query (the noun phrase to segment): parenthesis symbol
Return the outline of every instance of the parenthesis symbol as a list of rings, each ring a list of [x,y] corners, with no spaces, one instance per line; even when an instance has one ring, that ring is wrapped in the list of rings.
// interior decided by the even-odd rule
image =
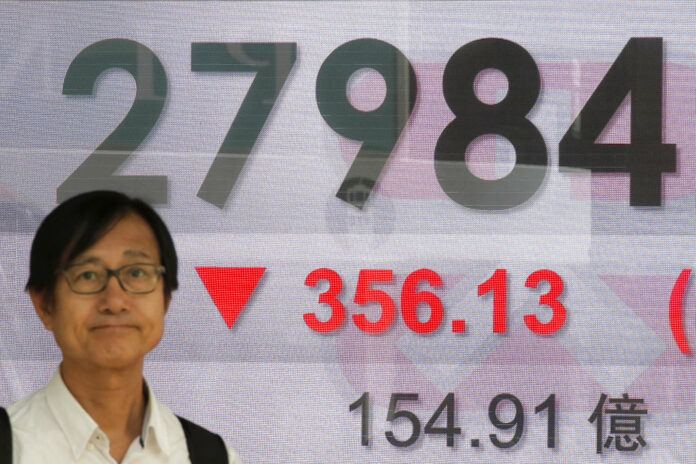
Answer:
[[[683,354],[691,355],[691,351],[687,342],[683,327],[683,319],[682,317],[683,303],[686,287],[687,287],[691,271],[690,269],[684,269],[678,278],[673,288],[670,299],[669,315],[671,330],[679,348]]]

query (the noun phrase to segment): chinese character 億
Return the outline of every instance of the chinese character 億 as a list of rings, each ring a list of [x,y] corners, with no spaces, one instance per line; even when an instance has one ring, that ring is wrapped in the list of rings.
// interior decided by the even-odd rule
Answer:
[[[603,409],[607,401],[607,394],[602,394],[598,403],[592,414],[588,419],[592,424],[596,422],[597,432],[597,454],[602,453],[602,447],[609,449],[613,442],[618,451],[635,451],[639,445],[643,447],[647,445],[641,434],[641,421],[643,416],[647,414],[647,410],[637,409],[637,405],[645,403],[643,399],[631,399],[628,394],[624,393],[621,398],[608,398],[609,405]],[[609,418],[609,434],[605,440],[603,436],[603,416],[605,412]]]

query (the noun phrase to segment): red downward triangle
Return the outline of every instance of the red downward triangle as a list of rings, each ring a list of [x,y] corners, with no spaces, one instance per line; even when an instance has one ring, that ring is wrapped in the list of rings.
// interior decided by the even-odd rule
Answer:
[[[267,268],[232,268],[210,267],[196,267],[197,271],[208,292],[229,328],[231,329],[258,285]]]

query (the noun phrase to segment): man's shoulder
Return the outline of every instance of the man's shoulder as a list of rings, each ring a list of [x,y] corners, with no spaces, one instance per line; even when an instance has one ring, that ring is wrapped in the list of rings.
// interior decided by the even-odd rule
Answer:
[[[5,408],[8,414],[11,431],[12,454],[15,458],[14,462],[55,462],[56,456],[71,455],[70,444],[65,438],[59,425],[51,411],[46,398],[45,389],[40,389]]]
[[[37,417],[44,417],[48,409],[48,405],[46,400],[45,389],[42,388],[36,391],[14,403],[6,407],[13,429],[18,429],[35,430],[38,424],[36,420]],[[41,421],[45,426],[45,421]]]
[[[14,437],[13,442],[17,445],[27,440],[31,441],[37,437],[47,438],[59,432],[59,428],[47,401],[46,386],[6,407]],[[191,424],[188,434],[193,434],[198,440],[202,439],[204,443],[219,435],[187,419],[181,421],[179,417],[165,405],[155,399],[153,394],[152,399],[156,406],[160,430],[166,430],[167,439],[173,451],[186,453],[188,447],[187,432],[185,423]],[[227,452],[229,464],[242,464],[237,455],[220,439]]]

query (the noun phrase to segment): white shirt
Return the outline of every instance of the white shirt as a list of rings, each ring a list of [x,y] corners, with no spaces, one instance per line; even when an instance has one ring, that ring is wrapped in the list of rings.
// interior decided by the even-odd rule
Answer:
[[[109,441],[107,436],[71,394],[57,371],[46,387],[7,408],[12,428],[13,464],[74,464],[116,464],[115,460],[109,455]],[[132,442],[121,464],[150,464],[161,463],[178,464],[190,463],[185,436],[179,421],[169,409],[159,403],[148,386],[148,398],[141,436]],[[236,454],[228,448],[229,464],[242,464]]]

